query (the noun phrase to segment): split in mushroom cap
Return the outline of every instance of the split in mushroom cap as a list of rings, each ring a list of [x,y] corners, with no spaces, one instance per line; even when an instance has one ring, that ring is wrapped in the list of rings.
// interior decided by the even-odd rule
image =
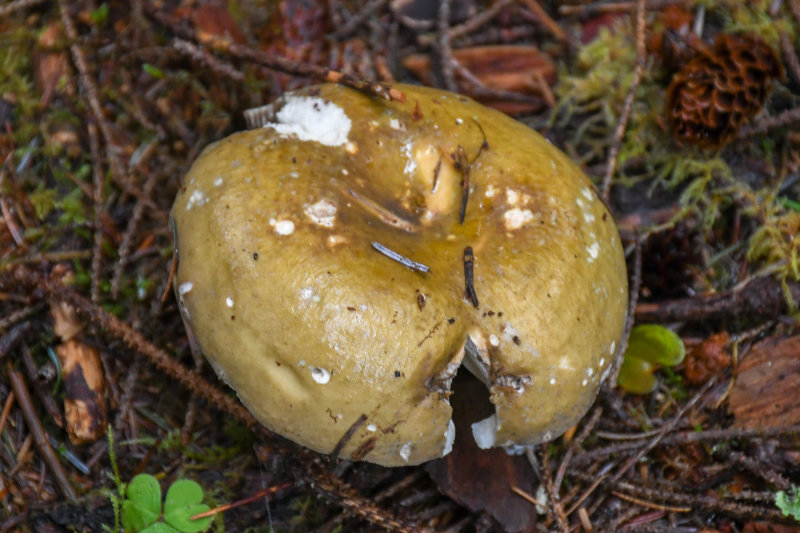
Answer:
[[[623,255],[615,223],[584,174],[562,153],[528,127],[459,95],[400,84],[406,102],[380,101],[339,85],[322,85],[290,93],[262,113],[266,118],[264,127],[233,135],[208,147],[192,167],[172,209],[180,260],[176,280],[181,308],[209,361],[257,418],[274,431],[315,450],[330,454],[342,440],[340,454],[390,466],[420,463],[444,455],[453,443],[449,383],[462,363],[485,382],[497,415],[473,426],[477,443],[483,447],[531,444],[554,438],[574,424],[588,409],[611,362],[626,315],[627,281]],[[472,247],[475,302],[465,288],[464,252]],[[409,268],[376,251],[373,242],[430,269]],[[466,198],[463,225],[458,215]],[[344,442],[341,438],[362,418]]]

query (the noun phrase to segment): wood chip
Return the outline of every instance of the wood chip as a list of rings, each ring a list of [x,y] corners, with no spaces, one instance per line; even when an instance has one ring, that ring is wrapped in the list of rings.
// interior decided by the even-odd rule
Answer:
[[[734,427],[753,429],[785,427],[800,423],[800,397],[797,393],[800,388],[800,336],[785,338],[771,338],[756,345],[740,364],[736,372],[736,381],[729,398],[729,410],[735,416]]]

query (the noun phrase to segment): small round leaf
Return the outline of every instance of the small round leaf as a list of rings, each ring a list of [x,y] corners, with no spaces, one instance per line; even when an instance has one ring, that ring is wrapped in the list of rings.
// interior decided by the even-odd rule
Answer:
[[[202,503],[203,497],[203,491],[199,484],[190,480],[176,480],[168,490],[165,503],[164,516],[167,523],[183,533],[195,533],[205,531],[211,525],[212,517],[208,517],[192,521],[191,516],[210,510],[209,506]]]
[[[161,490],[158,480],[153,476],[146,474],[141,474],[134,477],[127,487],[122,507],[122,521],[125,531],[139,531],[158,520],[161,514]]]
[[[626,361],[631,356],[651,363],[666,366],[674,366],[683,361],[685,354],[685,348],[682,340],[676,333],[662,326],[654,324],[647,324],[634,327],[631,332],[625,356]]]
[[[656,380],[653,374],[654,370],[654,366],[648,362],[636,357],[629,357],[627,351],[619,373],[617,383],[627,391],[636,394],[647,394],[653,391],[656,387]]]

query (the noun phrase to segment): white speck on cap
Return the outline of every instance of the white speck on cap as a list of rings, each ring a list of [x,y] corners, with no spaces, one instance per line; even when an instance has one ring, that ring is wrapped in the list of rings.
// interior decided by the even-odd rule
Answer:
[[[586,248],[589,255],[590,256],[586,259],[591,263],[598,257],[599,253],[599,245],[596,241]]]
[[[519,195],[517,191],[514,190],[507,187],[506,192],[507,201],[509,205],[516,205],[519,199]]]
[[[496,335],[492,334],[491,334],[489,338],[489,341],[491,345],[496,347],[499,346],[500,342],[498,337]]]
[[[179,285],[178,289],[178,293],[180,297],[182,297],[187,293],[192,290],[194,284],[190,281],[183,283]]]
[[[272,225],[276,234],[284,236],[292,234],[294,231],[295,227],[294,223],[290,220],[280,220],[270,219],[270,225]]]
[[[461,118],[457,118],[456,117],[455,122],[457,125],[461,125],[463,123],[463,119]]]
[[[506,211],[504,215],[506,229],[510,231],[515,230],[520,228],[533,219],[533,213],[528,209],[522,210],[518,208],[513,208]]]
[[[217,176],[219,177],[216,177],[213,183],[214,186],[221,186],[223,182],[223,178],[221,176]]]
[[[403,146],[403,153],[406,158],[406,163],[404,169],[404,174],[410,175],[416,170],[417,166],[416,160],[412,156],[413,143],[409,142]]]
[[[312,377],[317,383],[322,384],[327,384],[330,380],[330,372],[326,369],[318,367],[311,367],[311,373]]]
[[[293,135],[302,141],[314,141],[327,146],[343,146],[347,141],[352,122],[340,106],[318,97],[288,96],[282,108],[276,114],[277,123],[267,123],[263,126],[272,128],[281,135]]]
[[[370,424],[365,428],[370,432],[375,432],[377,429],[376,425],[374,424]]]
[[[228,308],[233,307],[234,303],[234,301],[231,297],[227,297],[226,300],[226,304]]]
[[[194,190],[189,197],[186,206],[187,211],[191,209],[194,205],[200,206],[204,205],[209,199],[199,190]]]
[[[327,200],[319,200],[318,202],[304,207],[304,212],[314,223],[323,227],[330,228],[334,226],[337,210],[337,208],[334,204]]]
[[[411,442],[406,442],[408,443],[403,444],[399,450],[398,452],[402,459],[406,462],[408,462],[411,454],[411,450],[412,444]]]
[[[481,449],[488,449],[494,446],[496,440],[498,428],[498,423],[497,414],[492,415],[471,425],[473,436],[477,446]]]
[[[612,340],[611,344],[609,348],[609,354],[612,355],[615,353],[615,347],[616,349],[615,341]]]

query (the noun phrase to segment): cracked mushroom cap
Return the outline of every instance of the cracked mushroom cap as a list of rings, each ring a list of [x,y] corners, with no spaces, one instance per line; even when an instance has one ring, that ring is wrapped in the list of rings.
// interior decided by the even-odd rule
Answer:
[[[565,155],[528,127],[460,95],[425,88],[396,85],[405,95],[405,102],[379,100],[340,85],[322,85],[295,91],[256,113],[264,126],[232,135],[206,148],[190,170],[171,210],[180,264],[174,281],[181,311],[214,369],[261,422],[277,433],[317,451],[389,466],[416,464],[448,454],[454,438],[449,384],[462,363],[485,383],[497,413],[471,427],[479,447],[526,445],[553,439],[576,423],[589,407],[612,360],[626,314],[627,280],[623,254],[614,221],[587,178]]]

